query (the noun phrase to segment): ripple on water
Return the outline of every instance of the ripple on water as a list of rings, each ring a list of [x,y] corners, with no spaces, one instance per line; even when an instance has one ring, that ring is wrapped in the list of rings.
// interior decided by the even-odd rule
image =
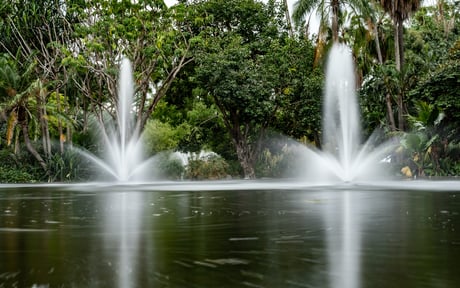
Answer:
[[[9,233],[27,232],[25,233],[33,232],[51,232],[56,230],[54,229],[44,229],[28,228],[10,227],[0,227],[0,233],[4,232]]]

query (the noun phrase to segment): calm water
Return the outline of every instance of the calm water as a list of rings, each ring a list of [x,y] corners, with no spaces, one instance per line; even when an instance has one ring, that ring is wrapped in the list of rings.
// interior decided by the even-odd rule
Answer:
[[[295,189],[291,187],[268,189],[271,184],[244,189],[245,185],[227,187],[224,191],[185,184],[169,189],[147,185],[131,186],[32,186],[26,187],[0,186],[0,287],[334,287],[460,287],[460,185],[458,191],[420,191],[412,189],[385,189],[354,187],[337,189],[333,187]]]

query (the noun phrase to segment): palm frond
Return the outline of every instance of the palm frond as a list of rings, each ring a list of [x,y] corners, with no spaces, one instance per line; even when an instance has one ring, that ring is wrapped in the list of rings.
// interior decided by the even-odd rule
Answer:
[[[15,129],[17,122],[17,114],[16,110],[12,110],[9,115],[7,122],[7,129],[6,134],[7,146],[9,146],[11,145],[11,141],[13,137]]]
[[[293,14],[292,16],[295,24],[299,26],[301,25],[301,24],[305,19],[308,14],[312,12],[318,6],[318,2],[324,2],[324,0],[319,0],[321,1],[315,0],[299,0],[294,3],[293,8]]]

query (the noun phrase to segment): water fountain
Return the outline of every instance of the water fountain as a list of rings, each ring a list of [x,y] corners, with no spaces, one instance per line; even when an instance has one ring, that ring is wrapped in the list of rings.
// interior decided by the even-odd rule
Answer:
[[[133,115],[133,96],[134,92],[133,85],[133,74],[130,62],[127,58],[124,58],[121,63],[118,86],[118,99],[117,106],[116,123],[111,123],[105,127],[103,123],[100,123],[99,131],[103,139],[102,144],[104,148],[105,157],[101,158],[87,151],[79,151],[104,172],[119,182],[126,182],[130,181],[143,180],[153,159],[154,158],[144,159],[143,151],[143,144],[141,134],[137,125],[135,125]]]
[[[306,177],[308,181],[325,181],[329,183],[338,181],[347,182],[378,177],[383,178],[385,171],[381,169],[379,164],[388,154],[394,145],[389,142],[374,147],[374,137],[370,137],[363,145],[361,137],[360,116],[356,94],[355,73],[350,49],[343,45],[336,44],[331,49],[327,64],[325,93],[323,103],[323,151],[306,148],[301,148],[302,160],[301,167],[302,177]]]
[[[360,115],[355,91],[356,87],[351,52],[345,45],[334,45],[331,50],[327,67],[325,94],[323,105],[323,150],[320,151],[302,146],[299,153],[301,177],[309,182],[321,181],[326,183],[347,182],[378,177],[382,177],[385,173],[385,169],[379,169],[379,162],[387,156],[392,145],[388,142],[375,147],[372,136],[363,146],[361,139]],[[133,110],[133,82],[130,62],[125,58],[122,62],[120,70],[117,109],[117,124],[99,128],[102,136],[106,157],[100,158],[86,151],[80,152],[95,164],[98,168],[118,181],[123,182],[142,180],[153,159],[144,160],[142,140],[139,130],[134,123],[132,115]]]
[[[341,45],[334,45],[330,52],[327,65],[325,93],[323,103],[323,151],[318,151],[306,148],[301,149],[304,156],[301,171],[308,171],[301,176],[309,181],[322,181],[329,184],[339,181],[347,183],[365,179],[369,180],[377,177],[384,178],[384,170],[380,169],[379,162],[389,153],[392,146],[387,142],[374,148],[372,136],[363,146],[361,142],[360,114],[355,90],[356,90],[354,67],[351,52],[348,47]],[[350,191],[346,190],[340,195],[341,199],[335,211],[325,210],[323,217],[325,224],[329,228],[326,233],[326,244],[328,253],[329,287],[336,288],[340,287],[353,288],[362,286],[359,278],[361,266],[360,252],[361,234],[360,219],[354,216],[352,211],[357,211],[361,209],[359,201]]]
[[[143,153],[143,143],[139,127],[134,123],[133,110],[133,74],[130,61],[125,58],[121,62],[118,85],[118,95],[116,123],[110,122],[107,126],[101,122],[98,130],[102,136],[105,157],[101,158],[87,151],[80,150],[78,151],[98,167],[101,174],[108,175],[119,183],[129,183],[134,185],[145,178],[146,174],[153,163],[154,157],[145,159]],[[104,214],[105,218],[103,228],[106,233],[104,246],[116,248],[117,254],[114,258],[115,269],[117,276],[116,287],[136,287],[136,277],[138,268],[135,257],[139,257],[139,247],[141,224],[141,200],[139,192],[133,191],[120,191],[123,193],[107,194],[103,202],[109,205]],[[103,257],[111,259],[112,252]]]

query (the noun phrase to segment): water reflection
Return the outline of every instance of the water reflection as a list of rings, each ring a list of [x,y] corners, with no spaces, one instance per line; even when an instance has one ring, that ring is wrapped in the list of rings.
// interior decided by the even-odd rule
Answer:
[[[326,230],[326,237],[328,258],[330,287],[335,288],[356,288],[361,287],[360,278],[360,270],[361,262],[360,258],[361,240],[361,225],[360,218],[356,216],[362,214],[359,198],[349,191],[344,191],[340,198],[335,199],[339,202],[332,205],[326,205],[323,212]]]
[[[67,191],[51,188],[42,191],[32,188],[19,191],[0,191],[0,287],[123,287],[185,287],[190,288],[213,287],[390,287],[457,287],[460,282],[458,263],[460,256],[460,192],[437,192],[382,190],[343,189],[232,191],[160,191],[127,187],[105,187],[103,191]]]
[[[114,254],[116,257],[114,264],[109,260],[107,264],[110,266],[114,265],[114,269],[118,277],[117,286],[121,288],[137,287],[136,278],[137,265],[139,254],[140,237],[143,225],[142,221],[143,205],[142,192],[123,192],[121,193],[107,193],[103,198],[104,202],[102,207],[106,207],[104,214],[105,224],[103,227],[105,234],[105,250],[109,254],[107,258],[110,259]]]

